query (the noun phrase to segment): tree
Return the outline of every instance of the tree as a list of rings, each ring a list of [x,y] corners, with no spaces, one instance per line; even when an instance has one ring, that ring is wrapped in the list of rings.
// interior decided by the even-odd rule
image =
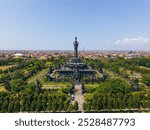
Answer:
[[[42,106],[42,110],[45,111],[47,107],[47,96],[44,95],[43,98]]]
[[[108,110],[111,111],[113,107],[112,106],[112,98],[110,96],[108,99]]]
[[[36,106],[37,102],[35,100],[33,101],[32,101],[30,109],[30,111],[34,112],[35,110],[36,112]]]
[[[41,101],[38,100],[36,104],[36,111],[38,112],[42,111],[42,108]]]
[[[24,90],[23,84],[24,86],[25,82],[21,79],[15,79],[10,81],[11,90],[16,93],[18,93],[23,90]]]
[[[35,84],[38,91],[38,93],[42,93],[43,92],[42,88],[42,84],[40,80],[38,79],[36,79],[36,83]]]
[[[150,74],[145,74],[144,76],[143,74],[142,80],[146,85],[150,86]]]
[[[78,102],[76,100],[74,104],[74,108],[77,112],[78,108]]]
[[[92,109],[95,110],[96,110],[97,102],[97,100],[93,99],[92,102]]]
[[[88,112],[89,111],[91,110],[92,106],[92,101],[89,101],[83,104],[83,106],[84,110]]]
[[[127,105],[128,103],[127,108],[130,109],[132,108],[132,104],[133,100],[132,102],[132,96],[130,96],[127,101]]]
[[[14,103],[15,102],[11,101],[8,106],[8,112],[10,113],[14,111]]]
[[[2,112],[8,112],[8,106],[9,104],[8,100],[4,100],[2,107]]]
[[[29,111],[28,112],[30,111],[30,107],[31,103],[30,100],[26,100],[26,103],[24,104],[25,106],[25,111]]]
[[[57,104],[55,102],[52,106],[52,112],[56,112],[57,110]]]
[[[74,111],[74,106],[71,104],[68,109],[69,109],[69,113],[70,112]]]
[[[48,102],[47,109],[47,111],[51,112],[50,111],[52,110],[52,106],[51,102]]]
[[[63,110],[63,102],[62,97],[59,97],[58,102],[58,109],[59,111]]]
[[[20,110],[20,103],[18,99],[14,104],[14,112],[19,112]]]
[[[66,111],[68,110],[69,106],[69,101],[67,99],[65,102],[64,100],[64,105],[63,110]]]

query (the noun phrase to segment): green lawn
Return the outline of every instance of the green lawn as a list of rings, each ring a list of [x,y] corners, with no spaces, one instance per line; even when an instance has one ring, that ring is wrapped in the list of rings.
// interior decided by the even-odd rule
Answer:
[[[60,85],[66,85],[71,83],[68,82],[59,82],[49,81],[51,82],[47,81],[49,82],[44,81],[43,84],[46,85],[57,85],[55,84]]]
[[[8,65],[6,66],[0,66],[0,70],[5,70],[12,67],[17,66],[15,65]]]
[[[6,90],[3,85],[4,84],[0,84],[0,92],[2,92],[6,91]]]
[[[31,77],[27,80],[28,83],[35,82],[37,78],[38,79],[41,81],[42,81],[48,71],[48,69],[44,69],[38,72],[38,73]]]
[[[150,68],[142,66],[139,66],[141,69],[150,70]]]
[[[45,67],[50,67],[48,66],[53,65],[53,62],[47,61],[45,65],[47,66]]]
[[[89,87],[90,89],[90,87],[95,88],[99,87],[99,84],[97,83],[93,83],[95,84],[85,84],[85,87]]]
[[[57,84],[55,85],[43,85],[43,88],[47,88],[48,89],[49,88],[54,89],[58,89],[63,88],[68,86],[66,85]]]
[[[71,85],[71,83],[67,82],[46,82],[42,83],[44,88],[48,88],[57,89],[66,87],[70,87]]]
[[[44,69],[42,70],[35,75],[31,77],[27,80],[28,82],[29,83],[37,81],[35,80],[38,79],[42,82],[43,88],[47,89],[51,88],[52,89],[57,89],[70,86],[71,84],[68,82],[46,82],[45,79],[46,74],[48,71],[48,69]]]

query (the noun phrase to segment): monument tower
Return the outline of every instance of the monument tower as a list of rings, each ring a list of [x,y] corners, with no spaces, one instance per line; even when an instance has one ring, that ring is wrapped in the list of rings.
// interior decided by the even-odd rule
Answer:
[[[78,59],[78,48],[79,42],[77,41],[77,37],[75,37],[75,41],[73,42],[74,46],[74,58],[77,59]]]
[[[74,57],[73,57],[71,62],[74,63],[78,63],[79,62],[78,51],[79,42],[77,41],[77,37],[75,37],[75,41],[73,42],[74,48]]]
[[[53,70],[53,72],[47,74],[46,77],[47,81],[51,81],[51,80],[55,79],[55,73],[58,73],[59,77],[59,80],[63,79],[67,77],[68,77],[68,79],[71,77],[77,81],[79,81],[85,77],[95,77],[96,72],[97,73],[96,71],[91,69],[87,64],[82,62],[79,57],[78,50],[79,42],[77,41],[77,37],[75,37],[75,41],[73,42],[74,48],[74,55],[70,62],[60,67],[57,67],[58,69]]]

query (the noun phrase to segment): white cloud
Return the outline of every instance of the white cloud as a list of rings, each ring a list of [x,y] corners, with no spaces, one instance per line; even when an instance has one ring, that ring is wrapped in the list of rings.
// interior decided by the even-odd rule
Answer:
[[[138,37],[136,38],[126,38],[118,40],[113,44],[117,45],[137,45],[150,44],[150,38],[146,37]]]

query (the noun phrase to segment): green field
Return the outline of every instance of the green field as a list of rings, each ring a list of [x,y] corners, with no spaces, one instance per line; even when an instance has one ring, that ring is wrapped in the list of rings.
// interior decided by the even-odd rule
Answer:
[[[0,92],[5,92],[6,90],[2,84],[0,84]]]
[[[95,88],[99,87],[99,83],[95,83],[93,84],[85,84],[85,87],[88,88]]]
[[[17,66],[15,65],[8,65],[6,66],[0,66],[0,70],[5,70],[12,67]]]
[[[139,66],[141,69],[150,70],[150,68],[142,66]]]
[[[35,75],[31,77],[26,81],[29,83],[37,81],[35,80],[37,79],[41,81],[45,78],[46,72],[47,74],[48,69],[44,69],[40,71]]]
[[[67,82],[44,82],[43,84],[42,82],[43,88],[48,89],[48,88],[55,89],[59,89],[69,87],[71,86],[71,83]]]

